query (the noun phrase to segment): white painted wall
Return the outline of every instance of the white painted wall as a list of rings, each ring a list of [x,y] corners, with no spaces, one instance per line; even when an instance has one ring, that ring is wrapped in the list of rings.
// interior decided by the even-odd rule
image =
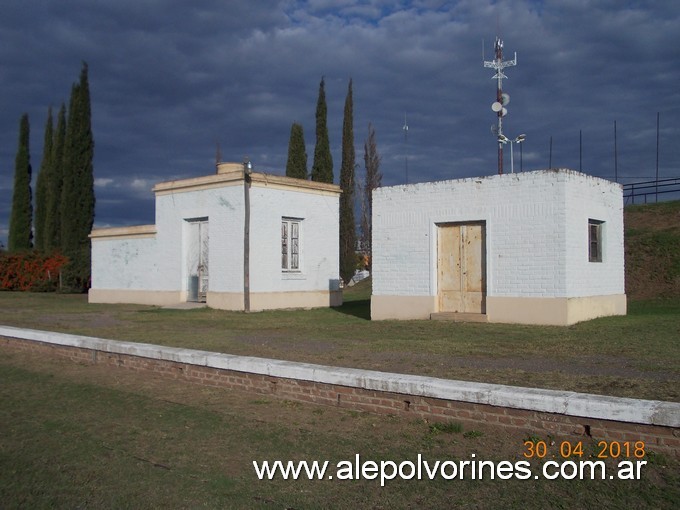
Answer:
[[[160,272],[160,264],[157,255],[157,240],[154,238],[109,239],[92,240],[92,266],[91,271],[93,289],[112,289],[131,290],[160,289],[162,280]]]
[[[187,256],[189,252],[190,226],[188,220],[207,219],[210,233],[209,262],[209,292],[243,293],[244,207],[243,181],[232,181],[225,186],[168,193],[158,193],[156,197],[156,234],[154,238],[92,238],[92,289],[163,291],[188,291]],[[339,220],[339,194],[329,192],[318,192],[259,183],[252,184],[250,191],[251,216],[250,290],[257,293],[337,290],[339,259],[338,224]],[[301,218],[301,272],[284,274],[281,269],[281,221],[283,217]]]
[[[216,188],[167,194],[159,194],[156,198],[156,222],[159,242],[158,249],[163,260],[161,270],[174,290],[187,290],[188,274],[186,263],[186,255],[189,248],[187,244],[190,236],[188,220],[207,217],[210,234],[209,263],[210,278],[209,290],[220,292],[243,292],[243,205],[244,201],[242,185],[231,185]]]
[[[618,184],[569,170],[550,170],[379,188],[373,193],[373,294],[379,296],[435,296],[437,292],[436,241],[437,223],[486,221],[487,263],[487,295],[514,297],[576,297],[624,293],[622,190]],[[588,217],[606,221],[604,262],[599,263],[588,262]]]
[[[252,292],[281,292],[326,290],[338,290],[339,249],[339,203],[337,195],[311,193],[304,191],[278,190],[267,187],[253,186],[251,190],[251,231],[250,280]],[[301,219],[300,235],[301,257],[300,273],[281,272],[281,221],[283,217]]]

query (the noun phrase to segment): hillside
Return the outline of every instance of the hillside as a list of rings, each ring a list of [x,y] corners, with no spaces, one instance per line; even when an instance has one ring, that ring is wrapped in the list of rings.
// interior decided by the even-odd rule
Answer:
[[[626,293],[630,299],[644,299],[656,297],[680,297],[680,201],[670,201],[656,204],[632,205],[624,208],[626,271]]]

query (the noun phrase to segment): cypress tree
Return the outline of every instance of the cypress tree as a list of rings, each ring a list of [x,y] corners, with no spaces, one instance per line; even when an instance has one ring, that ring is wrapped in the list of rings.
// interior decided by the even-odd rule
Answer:
[[[70,261],[64,272],[64,282],[67,288],[76,291],[85,291],[89,284],[91,249],[89,237],[93,224],[95,200],[94,193],[93,160],[94,143],[91,127],[91,114],[87,64],[83,63],[79,84],[73,86],[71,95],[65,140],[63,162],[63,184],[61,206],[61,244],[63,253]]]
[[[353,98],[352,81],[350,78],[344,109],[342,143],[342,158],[340,174],[340,185],[342,192],[340,199],[339,226],[340,252],[340,276],[346,284],[353,277],[356,266],[356,228],[354,218],[355,159],[355,154],[353,128]]]
[[[311,177],[313,181],[332,183],[334,179],[333,172],[333,163],[330,148],[327,124],[327,111],[325,95],[325,82],[322,76],[319,88],[319,92],[316,111],[316,142]]]
[[[301,179],[307,179],[307,157],[304,139],[303,126],[297,123],[293,123],[291,129],[288,152],[288,158],[286,166],[286,176]]]
[[[48,243],[46,228],[48,191],[51,186],[51,182],[53,143],[53,124],[52,109],[50,106],[48,113],[44,134],[43,155],[40,170],[37,178],[36,191],[35,224],[35,248],[40,251],[45,252]]]
[[[377,149],[375,130],[370,122],[368,128],[368,137],[365,142],[364,147],[365,179],[365,183],[363,187],[361,228],[362,232],[362,246],[363,250],[368,256],[368,269],[372,270],[372,191],[376,188],[381,186],[382,175],[379,170],[380,164],[380,156]]]
[[[27,250],[31,248],[32,232],[32,212],[31,176],[32,172],[30,161],[30,151],[29,147],[30,129],[28,113],[21,116],[18,149],[16,156],[12,207],[10,219],[8,239],[8,251],[16,251]]]
[[[53,137],[49,185],[46,191],[46,206],[45,229],[44,249],[47,253],[61,248],[61,198],[63,183],[63,157],[65,140],[66,124],[66,106],[62,103],[57,119],[56,130]]]

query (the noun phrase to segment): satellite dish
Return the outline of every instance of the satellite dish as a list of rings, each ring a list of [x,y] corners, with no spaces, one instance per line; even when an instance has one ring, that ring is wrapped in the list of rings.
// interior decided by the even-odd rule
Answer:
[[[497,112],[501,111],[503,109],[503,105],[499,102],[494,102],[491,107],[492,111]]]
[[[510,97],[509,94],[505,93],[504,92],[501,96],[501,104],[504,106],[508,105],[510,101]]]
[[[507,114],[508,113],[506,108],[502,107],[501,114],[502,117],[506,116]]]

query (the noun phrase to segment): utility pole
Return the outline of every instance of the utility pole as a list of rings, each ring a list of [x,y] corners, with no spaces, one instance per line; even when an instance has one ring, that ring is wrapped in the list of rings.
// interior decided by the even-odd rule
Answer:
[[[243,163],[244,193],[244,261],[243,265],[244,275],[244,312],[250,312],[250,211],[250,193],[252,168],[252,164],[247,156]]]
[[[495,59],[492,61],[482,61],[485,68],[493,68],[497,73],[492,77],[497,80],[497,91],[496,100],[492,105],[492,109],[497,115],[497,125],[492,127],[492,132],[498,137],[498,173],[503,174],[503,141],[502,118],[508,113],[505,107],[509,102],[509,95],[502,92],[502,79],[507,77],[503,72],[504,68],[517,65],[517,56],[515,51],[514,59],[509,61],[503,61],[503,41],[498,37],[496,37],[495,46]]]

